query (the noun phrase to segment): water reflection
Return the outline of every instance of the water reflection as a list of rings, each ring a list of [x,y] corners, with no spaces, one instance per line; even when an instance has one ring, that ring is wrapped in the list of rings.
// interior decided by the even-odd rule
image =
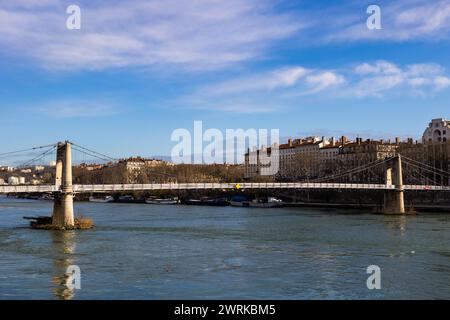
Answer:
[[[389,218],[386,222],[387,226],[397,234],[398,233],[401,237],[405,237],[406,235],[406,230],[408,219],[409,218],[405,215],[394,215],[396,216],[389,217]]]
[[[53,292],[57,299],[70,300],[75,297],[75,291],[72,287],[67,285],[67,283],[72,280],[67,272],[68,267],[72,265],[76,265],[74,255],[76,248],[76,235],[75,231],[54,231],[52,234],[53,269],[53,275],[52,280],[55,286]]]

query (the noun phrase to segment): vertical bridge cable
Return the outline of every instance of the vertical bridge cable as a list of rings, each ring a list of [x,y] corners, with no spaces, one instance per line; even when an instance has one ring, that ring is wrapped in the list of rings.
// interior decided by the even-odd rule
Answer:
[[[424,164],[418,165],[412,162],[408,159],[406,159],[405,163],[411,167],[414,167],[420,175],[419,170],[424,171],[425,171],[434,175],[435,176],[441,176],[441,181],[446,179],[442,179],[443,178],[449,179],[449,174],[444,171]],[[428,177],[424,177],[422,174],[422,177],[427,178],[432,181],[437,185],[440,185],[433,179]],[[428,168],[433,168],[431,169]]]

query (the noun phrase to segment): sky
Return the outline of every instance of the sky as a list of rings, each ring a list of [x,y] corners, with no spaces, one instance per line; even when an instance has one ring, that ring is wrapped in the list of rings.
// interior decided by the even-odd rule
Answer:
[[[359,1],[175,0],[82,1],[62,0],[1,0],[0,5],[0,153],[68,139],[114,157],[169,155],[175,144],[171,139],[172,132],[181,127],[192,131],[194,120],[203,121],[203,128],[279,129],[282,138],[313,135],[376,138],[412,137],[419,139],[431,118],[450,118],[450,1],[391,0],[387,1]],[[66,28],[67,7],[74,4],[81,8],[81,29],[73,30]],[[367,29],[368,8],[373,3],[381,8],[381,29]]]

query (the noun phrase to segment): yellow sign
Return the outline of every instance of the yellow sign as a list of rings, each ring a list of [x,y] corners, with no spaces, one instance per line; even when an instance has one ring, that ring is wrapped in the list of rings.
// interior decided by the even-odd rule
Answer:
[[[240,189],[241,187],[241,185],[240,184],[236,184],[236,189]]]

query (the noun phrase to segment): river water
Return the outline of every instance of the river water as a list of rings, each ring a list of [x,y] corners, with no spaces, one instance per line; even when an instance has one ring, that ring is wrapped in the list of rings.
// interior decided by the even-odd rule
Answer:
[[[22,216],[50,215],[52,202],[13,199],[2,197],[0,201],[0,299],[400,299],[439,298],[450,299],[450,215],[430,213],[412,216],[389,216],[334,209],[279,208],[275,209],[127,204],[74,203],[76,213],[93,218],[96,226],[93,230],[60,232],[54,231],[30,230]],[[81,271],[81,289],[67,289],[64,276],[69,265],[78,265]],[[370,264],[381,267],[381,289],[368,290],[366,283],[368,276],[366,269]]]

